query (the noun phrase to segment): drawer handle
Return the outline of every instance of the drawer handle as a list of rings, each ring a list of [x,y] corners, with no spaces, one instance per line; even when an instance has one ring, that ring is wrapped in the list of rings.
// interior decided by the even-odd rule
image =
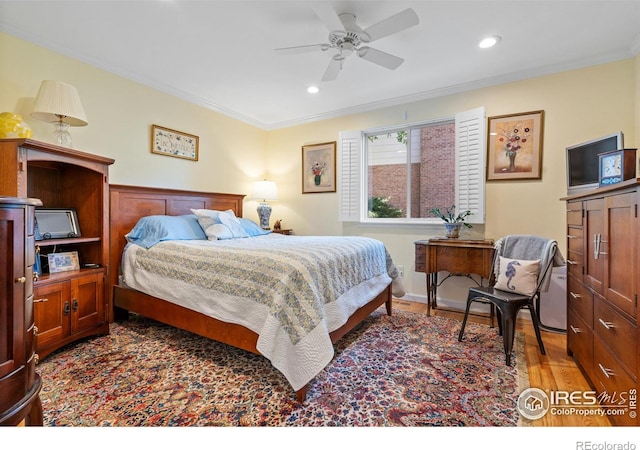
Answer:
[[[572,235],[567,235],[567,238],[570,239],[574,239],[578,238],[578,236]]]
[[[582,332],[579,328],[573,327],[575,326],[570,325],[571,330],[576,334],[578,334]]]
[[[23,276],[18,278],[15,281],[15,282],[23,284],[26,282],[26,277]]]
[[[570,295],[575,299],[579,299],[582,298],[582,295],[574,293],[575,292],[570,291]]]
[[[606,328],[608,330],[615,328],[615,325],[611,322],[607,322],[601,319],[598,319],[598,320],[602,326]]]
[[[36,352],[36,354],[34,354],[34,361],[35,365],[38,365],[39,363],[39,356]]]
[[[33,303],[37,303],[46,302],[48,301],[48,298],[38,298],[40,299],[35,299],[34,298]]]
[[[575,261],[567,259],[566,262],[567,264],[571,265],[575,265],[579,264]]]
[[[613,370],[603,367],[602,364],[598,363],[598,365],[603,374],[608,378],[610,378],[615,375]]]

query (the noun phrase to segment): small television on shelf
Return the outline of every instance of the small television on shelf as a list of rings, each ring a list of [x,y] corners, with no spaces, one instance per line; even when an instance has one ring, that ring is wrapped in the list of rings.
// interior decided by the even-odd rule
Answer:
[[[588,191],[599,187],[599,154],[606,152],[624,148],[623,133],[620,131],[567,147],[566,148],[567,174],[567,195],[573,195]]]
[[[74,209],[56,208],[36,208],[35,213],[35,239],[39,240],[80,237],[81,235],[76,212]]]

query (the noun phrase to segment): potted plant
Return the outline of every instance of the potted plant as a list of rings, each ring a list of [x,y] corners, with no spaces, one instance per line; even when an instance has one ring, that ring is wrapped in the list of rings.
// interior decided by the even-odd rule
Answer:
[[[450,207],[446,209],[444,213],[439,208],[433,207],[430,211],[434,216],[438,217],[445,222],[446,234],[446,238],[459,238],[459,229],[463,226],[468,228],[472,228],[471,224],[465,222],[466,218],[473,214],[469,209],[456,215],[455,210],[455,204]]]

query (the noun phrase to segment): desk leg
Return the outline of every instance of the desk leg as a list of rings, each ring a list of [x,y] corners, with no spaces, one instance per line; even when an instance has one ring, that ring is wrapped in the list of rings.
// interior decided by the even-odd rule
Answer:
[[[430,312],[432,307],[435,309],[437,306],[436,298],[437,292],[437,272],[435,273],[427,273],[426,276],[427,301],[427,316],[430,317]]]

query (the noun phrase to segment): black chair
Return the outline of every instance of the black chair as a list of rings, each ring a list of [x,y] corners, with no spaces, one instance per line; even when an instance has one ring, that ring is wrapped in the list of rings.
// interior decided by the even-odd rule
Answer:
[[[457,340],[462,341],[471,305],[475,302],[487,303],[491,305],[491,310],[497,308],[499,332],[503,337],[504,350],[506,359],[506,365],[510,365],[515,331],[516,317],[521,308],[528,308],[531,312],[531,316],[540,351],[544,355],[545,351],[540,332],[540,325],[538,315],[535,309],[535,302],[539,300],[540,293],[548,289],[551,271],[551,267],[564,265],[564,261],[558,249],[556,241],[531,235],[510,235],[496,241],[491,275],[488,286],[471,287],[469,290],[463,323]],[[518,266],[522,260],[522,266],[526,265],[525,261],[531,261],[540,260],[537,276],[531,275],[532,288],[529,293],[515,293],[510,290],[517,287],[511,285],[511,277],[519,270]],[[501,257],[518,260],[510,265],[506,264],[500,277],[500,261]]]

